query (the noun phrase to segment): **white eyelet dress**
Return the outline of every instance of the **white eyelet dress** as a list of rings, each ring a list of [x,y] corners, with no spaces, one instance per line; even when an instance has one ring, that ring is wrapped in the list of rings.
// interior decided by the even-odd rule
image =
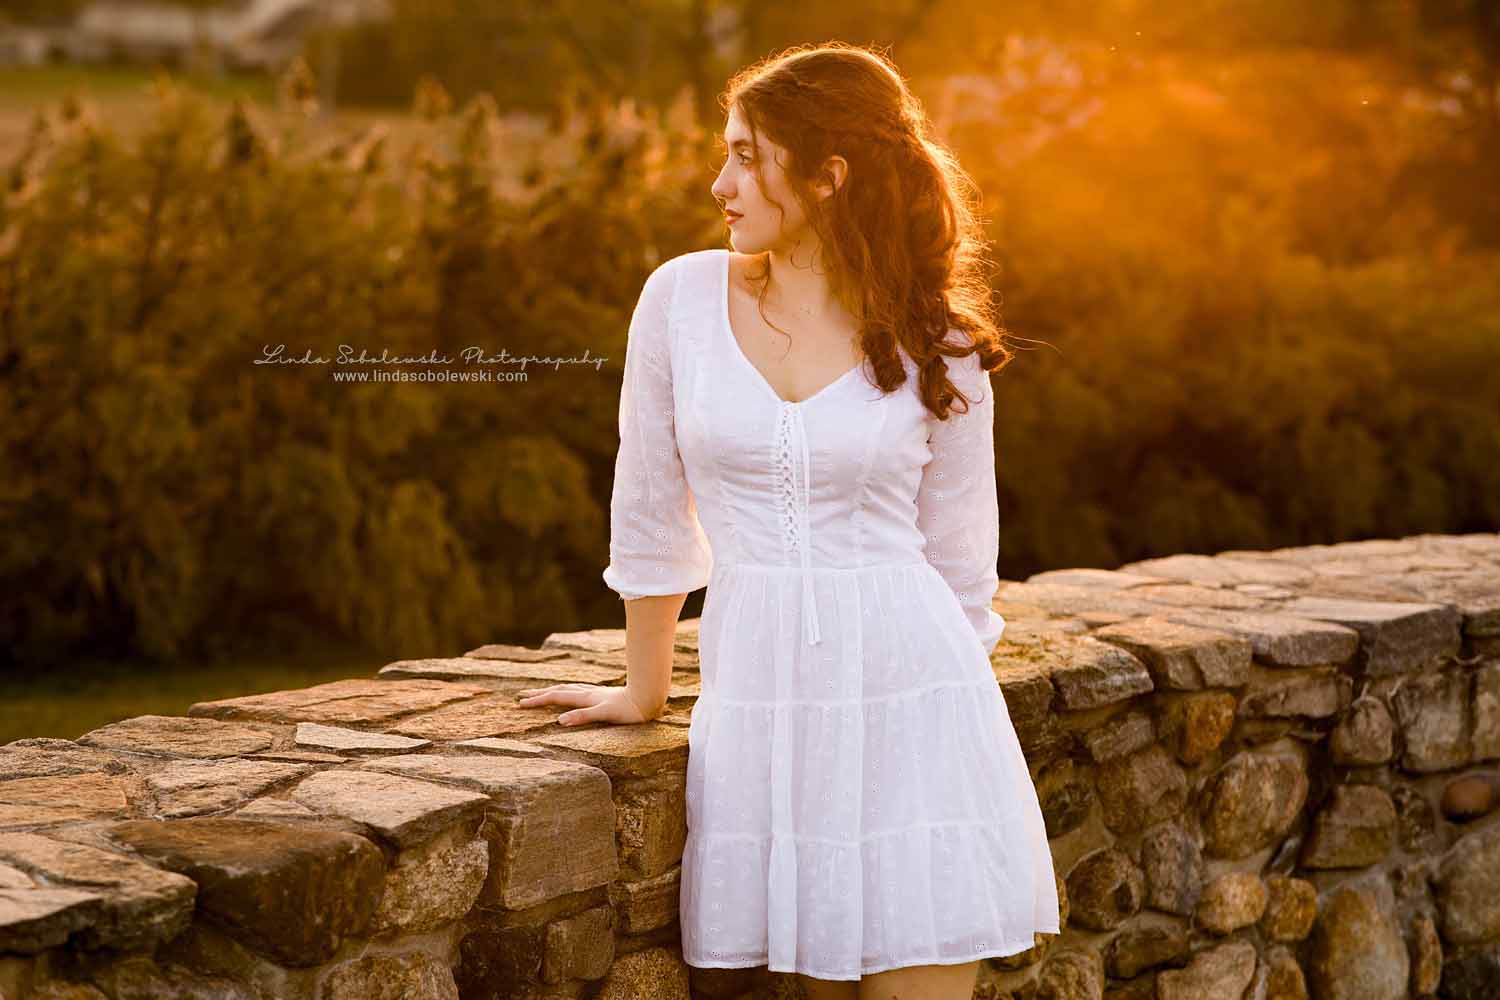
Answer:
[[[687,820],[679,905],[684,961],[696,967],[750,967],[843,981],[904,966],[958,963],[1030,949],[1036,932],[1060,931],[1054,869],[1036,793],[989,659],[1006,623],[990,606],[999,582],[992,387],[976,356],[948,360],[950,376],[970,405],[938,422],[919,400],[916,368],[903,351],[908,383],[884,395],[859,365],[799,403],[781,399],[741,350],[729,324],[729,251],[714,248],[673,257],[648,276],[631,319],[624,366],[606,584],[624,599],[707,590],[700,628],[701,691],[688,727]]]

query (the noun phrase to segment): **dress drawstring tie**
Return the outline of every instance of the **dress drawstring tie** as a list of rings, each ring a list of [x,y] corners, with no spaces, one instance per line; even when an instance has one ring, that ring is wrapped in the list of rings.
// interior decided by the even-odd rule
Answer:
[[[811,546],[810,507],[812,498],[810,450],[800,405],[783,400],[778,447],[785,460],[784,471],[793,472],[785,466],[790,464],[791,437],[795,438],[796,451],[801,460],[794,475],[784,484],[794,495],[782,499],[796,507],[791,513],[793,531],[800,552],[803,632],[807,645],[816,645],[822,641],[811,570]]]

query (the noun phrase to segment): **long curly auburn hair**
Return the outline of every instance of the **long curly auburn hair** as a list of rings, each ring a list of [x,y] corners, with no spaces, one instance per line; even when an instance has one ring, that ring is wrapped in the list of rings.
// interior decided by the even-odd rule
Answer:
[[[976,351],[986,372],[1000,370],[1014,355],[1001,341],[1003,331],[985,273],[986,241],[977,218],[978,189],[943,143],[933,139],[924,110],[886,55],[874,49],[838,42],[788,48],[734,74],[718,100],[726,116],[736,106],[754,140],[762,133],[789,155],[782,169],[820,242],[830,289],[861,323],[860,343],[882,391],[890,392],[904,383],[907,375],[896,350],[899,344],[917,365],[922,402],[939,419],[945,419],[956,398],[963,398],[950,379],[941,356],[964,357]],[[836,153],[848,162],[845,181],[821,201],[812,190],[819,166]],[[758,286],[763,308],[770,264],[763,260],[761,270],[748,269],[746,281]],[[954,328],[969,336],[967,345],[948,337]],[[768,196],[758,166],[752,168],[762,193]]]

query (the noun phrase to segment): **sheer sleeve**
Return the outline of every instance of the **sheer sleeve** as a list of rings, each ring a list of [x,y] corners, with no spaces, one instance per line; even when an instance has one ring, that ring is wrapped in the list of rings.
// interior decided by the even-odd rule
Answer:
[[[646,279],[629,324],[619,409],[620,444],[616,459],[610,510],[609,564],[602,574],[606,585],[624,599],[687,593],[706,586],[712,565],[712,553],[699,521],[676,442],[669,318],[678,270],[669,262],[658,267]]]
[[[917,525],[924,538],[924,554],[953,590],[986,653],[993,651],[1002,634],[1006,621],[990,607],[1000,584],[997,567],[999,534],[994,432],[995,405],[988,372],[981,367],[978,354],[946,359],[953,384],[970,401],[967,413],[953,407],[943,422],[928,414],[930,459],[924,468],[917,497]]]

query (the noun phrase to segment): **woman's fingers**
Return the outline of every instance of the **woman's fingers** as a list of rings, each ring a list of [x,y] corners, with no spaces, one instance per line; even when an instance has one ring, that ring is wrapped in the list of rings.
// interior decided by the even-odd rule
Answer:
[[[517,692],[518,699],[528,699],[576,689],[581,686],[574,683],[559,683],[543,688],[537,688],[523,689]]]
[[[598,713],[598,705],[590,706],[563,713],[556,719],[561,725],[574,725],[592,721]]]
[[[531,689],[532,694],[525,691],[518,693],[518,699],[521,704],[527,706],[533,706],[549,704],[579,704],[577,700],[584,693],[565,685],[555,685],[545,689]]]

